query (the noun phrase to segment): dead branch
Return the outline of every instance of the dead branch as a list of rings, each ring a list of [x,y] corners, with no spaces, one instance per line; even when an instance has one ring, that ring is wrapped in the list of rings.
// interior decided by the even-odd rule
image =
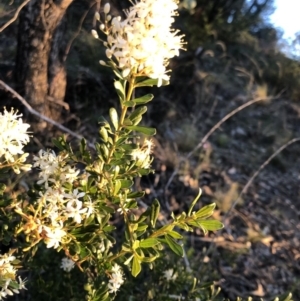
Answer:
[[[41,114],[32,108],[29,104],[24,98],[8,85],[6,84],[1,80],[0,79],[0,84],[4,89],[8,91],[24,105],[30,113],[53,125],[62,131],[80,140],[84,138],[83,136],[72,131],[66,127],[55,121]],[[90,146],[88,147],[94,148],[93,144],[89,142],[86,143]]]
[[[30,2],[30,0],[25,0],[18,8],[15,13],[12,19],[11,19],[3,25],[0,29],[0,33],[17,19],[20,12],[24,6]]]

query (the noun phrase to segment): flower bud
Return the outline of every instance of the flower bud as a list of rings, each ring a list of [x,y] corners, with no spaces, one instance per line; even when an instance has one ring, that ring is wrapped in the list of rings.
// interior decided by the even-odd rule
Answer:
[[[98,39],[99,37],[97,31],[93,29],[91,32],[94,38]]]
[[[109,13],[110,9],[110,4],[108,3],[107,2],[104,6],[104,13],[107,14]]]
[[[100,22],[100,15],[97,11],[95,14],[95,17],[98,22],[99,20]]]

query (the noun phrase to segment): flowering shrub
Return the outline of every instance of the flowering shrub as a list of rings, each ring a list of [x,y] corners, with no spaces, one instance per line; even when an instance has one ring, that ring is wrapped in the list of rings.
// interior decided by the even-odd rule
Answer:
[[[160,210],[159,200],[155,200],[148,209],[139,208],[138,201],[144,195],[144,191],[134,191],[133,186],[134,179],[153,172],[151,169],[153,141],[147,137],[155,134],[155,129],[139,125],[147,109],[146,105],[154,96],[150,94],[134,99],[134,90],[142,86],[164,85],[168,83],[167,67],[169,59],[178,54],[183,44],[179,35],[171,27],[177,6],[173,0],[156,1],[152,0],[143,0],[134,4],[126,12],[126,18],[111,17],[109,3],[104,6],[104,22],[99,26],[107,38],[104,44],[108,61],[100,64],[110,67],[117,77],[114,84],[120,100],[120,113],[114,107],[109,110],[110,120],[100,118],[99,140],[95,144],[95,151],[88,150],[85,140],[82,140],[78,151],[74,152],[64,136],[53,141],[58,150],[57,154],[51,149],[39,151],[33,158],[32,167],[39,171],[37,182],[25,195],[10,198],[2,192],[3,224],[10,225],[2,229],[1,240],[7,245],[13,245],[10,253],[2,255],[0,262],[1,274],[1,299],[25,287],[23,280],[16,281],[16,269],[9,264],[17,258],[8,254],[16,252],[26,265],[27,258],[34,259],[40,251],[47,253],[43,246],[64,253],[60,266],[63,272],[71,274],[76,268],[86,276],[86,300],[113,300],[126,280],[124,269],[128,270],[133,277],[138,277],[144,265],[154,266],[154,262],[164,254],[166,246],[178,255],[183,257],[182,236],[176,228],[191,232],[195,226],[204,231],[222,229],[222,223],[206,219],[213,214],[214,204],[194,212],[193,208],[200,194],[192,204],[188,213],[183,213],[178,216],[172,215],[173,222],[161,226],[157,222]],[[28,131],[29,125],[23,123],[17,114],[4,110],[0,124],[1,130],[1,147],[0,152],[2,173],[11,167],[17,174],[22,170],[29,170],[31,166],[24,163],[28,154],[24,154],[23,147],[29,140]],[[124,235],[118,234],[114,220],[123,220]],[[169,270],[164,276],[168,280],[176,277]],[[97,32],[93,31],[94,36],[98,37]],[[78,164],[84,167],[79,169]]]
[[[11,167],[15,173],[33,168],[39,172],[35,185],[25,193],[17,196],[5,194],[5,185],[1,185],[1,225],[0,240],[3,246],[10,246],[8,253],[0,255],[0,300],[25,288],[25,281],[16,275],[18,269],[25,265],[28,270],[35,269],[35,274],[28,273],[29,296],[34,297],[38,288],[31,283],[44,284],[45,290],[48,300],[65,300],[63,290],[56,290],[47,284],[48,277],[53,282],[56,276],[70,291],[69,298],[80,300],[100,301],[118,299],[118,294],[129,278],[138,276],[146,266],[155,269],[156,263],[165,258],[168,249],[178,256],[184,256],[181,230],[188,231],[199,228],[205,233],[210,230],[218,230],[224,226],[218,221],[209,219],[216,205],[214,203],[194,212],[194,207],[200,196],[200,192],[190,206],[189,210],[178,215],[171,214],[172,221],[163,225],[158,222],[160,203],[155,199],[147,209],[139,207],[139,199],[144,196],[144,191],[134,191],[134,179],[153,172],[151,169],[153,141],[147,137],[155,134],[155,129],[140,125],[143,115],[147,110],[146,104],[153,99],[153,94],[148,94],[136,99],[134,91],[140,87],[167,85],[169,78],[167,67],[169,59],[179,54],[179,50],[183,47],[182,37],[175,31],[171,29],[177,7],[174,0],[142,0],[136,2],[127,10],[125,19],[111,17],[109,4],[105,5],[103,23],[98,13],[97,18],[101,23],[100,29],[107,38],[103,43],[106,48],[107,62],[100,61],[101,64],[111,68],[116,76],[114,85],[120,101],[120,109],[111,108],[109,112],[110,119],[100,118],[99,138],[93,149],[89,149],[84,138],[80,143],[78,150],[74,151],[64,136],[53,141],[58,152],[48,149],[39,151],[33,158],[32,166],[24,163],[28,154],[23,152],[23,148],[29,141],[28,131],[29,126],[13,111],[0,114],[0,166],[2,174],[8,172]],[[196,288],[197,280],[184,272],[169,267],[159,273],[164,285],[182,282],[185,276],[192,283],[191,296],[197,300],[204,294]],[[52,258],[59,258],[58,266],[63,274],[51,273],[54,268]],[[77,288],[76,277],[81,277],[80,283],[85,283],[84,288]],[[133,300],[132,293],[122,297],[118,300]],[[164,292],[166,301],[175,297],[170,293]],[[148,290],[149,299],[153,299],[154,290]],[[93,35],[99,39],[98,33],[94,30]]]

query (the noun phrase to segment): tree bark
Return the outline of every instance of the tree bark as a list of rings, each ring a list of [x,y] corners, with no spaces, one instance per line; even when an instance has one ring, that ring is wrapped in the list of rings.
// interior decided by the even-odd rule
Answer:
[[[55,120],[60,121],[61,114],[64,101],[66,86],[66,74],[64,60],[64,30],[65,26],[64,17],[67,9],[74,0],[31,0],[26,7],[22,10],[19,23],[18,44],[15,73],[19,91],[24,98],[29,102],[31,106],[42,114]],[[45,122],[37,121],[33,124],[34,131],[43,131],[47,125]]]

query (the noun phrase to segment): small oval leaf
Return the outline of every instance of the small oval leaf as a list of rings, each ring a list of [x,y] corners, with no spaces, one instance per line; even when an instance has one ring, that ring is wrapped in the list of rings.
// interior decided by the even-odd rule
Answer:
[[[135,131],[142,133],[146,135],[152,136],[156,134],[156,130],[157,129],[148,127],[140,126],[126,126],[126,128],[130,130]]]
[[[140,273],[141,269],[141,263],[137,256],[135,254],[132,262],[132,270],[131,272],[134,277],[135,277]]]
[[[118,114],[115,108],[111,108],[109,111],[109,114],[113,125],[116,131],[117,129],[118,131],[119,123]]]
[[[149,102],[153,99],[154,95],[152,94],[147,94],[139,98],[137,98],[132,100],[136,105],[140,105],[145,104]]]

